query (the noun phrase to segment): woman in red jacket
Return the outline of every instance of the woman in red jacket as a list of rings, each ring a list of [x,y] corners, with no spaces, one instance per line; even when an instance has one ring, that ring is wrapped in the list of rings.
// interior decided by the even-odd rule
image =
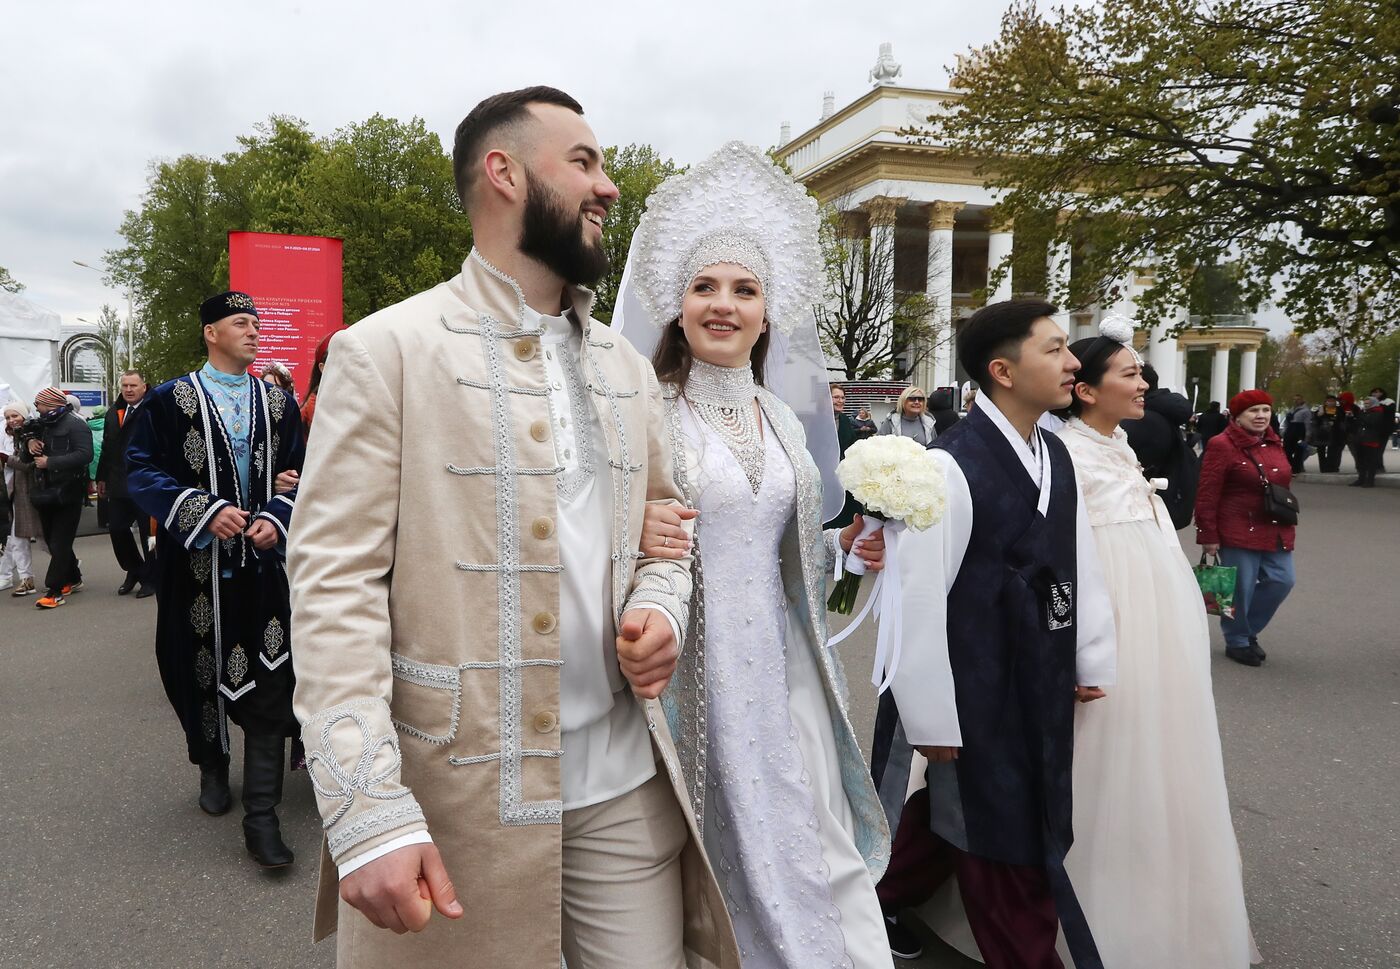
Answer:
[[[1292,556],[1296,526],[1279,524],[1266,511],[1263,475],[1270,483],[1288,487],[1293,473],[1279,437],[1270,424],[1273,400],[1264,390],[1248,390],[1237,395],[1228,402],[1232,420],[1224,432],[1210,439],[1202,461],[1195,511],[1198,542],[1207,554],[1218,554],[1222,564],[1238,568],[1234,618],[1220,620],[1228,657],[1246,666],[1260,666],[1266,656],[1257,639],[1295,584]]]

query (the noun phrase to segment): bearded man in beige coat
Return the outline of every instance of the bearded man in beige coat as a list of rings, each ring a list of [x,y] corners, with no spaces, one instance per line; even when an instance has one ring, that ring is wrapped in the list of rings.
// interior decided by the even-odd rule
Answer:
[[[689,560],[641,559],[637,551],[647,503],[680,503],[657,382],[649,364],[619,336],[591,318],[591,284],[607,270],[601,227],[617,194],[580,106],[561,91],[541,87],[489,97],[459,125],[453,154],[458,187],[476,242],[458,277],[358,322],[332,340],[290,538],[297,686],[295,700],[325,833],[316,937],[337,928],[340,969],[558,969],[562,955],[571,969],[668,969],[740,966],[731,927],[698,837],[664,718],[655,703],[675,667],[691,589]]]

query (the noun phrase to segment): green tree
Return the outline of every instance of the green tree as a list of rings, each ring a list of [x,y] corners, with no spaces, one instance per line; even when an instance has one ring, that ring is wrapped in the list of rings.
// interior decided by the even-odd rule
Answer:
[[[324,157],[326,148],[300,119],[275,114],[268,121],[255,125],[253,134],[238,137],[239,150],[225,155],[221,164],[214,167],[214,177],[223,215],[236,230],[301,234],[306,223],[303,217],[306,172],[311,163]]]
[[[619,196],[610,209],[606,221],[604,244],[609,259],[610,271],[597,285],[594,315],[605,323],[611,320],[633,236],[650,195],[663,180],[683,170],[670,159],[662,159],[652,146],[632,144],[627,146],[611,146],[604,148],[604,168],[619,190]]]
[[[137,355],[154,379],[167,379],[196,365],[204,353],[195,311],[203,298],[228,286],[227,233],[238,230],[333,236],[344,240],[344,317],[351,322],[452,276],[470,247],[470,227],[458,210],[449,159],[420,118],[404,123],[377,115],[320,140],[298,119],[276,115],[238,139],[238,148],[218,160],[192,155],[153,164],[139,208],[125,214],[119,231],[124,245],[105,254],[109,278],[131,292],[139,324]]]
[[[471,247],[471,231],[457,201],[450,158],[444,152],[438,138],[419,117],[403,122],[376,114],[366,121],[340,129],[326,141],[323,151],[309,159],[302,176],[300,213],[295,221],[302,233],[340,237],[344,245],[344,313],[350,323],[454,276]]]
[[[142,319],[139,355],[157,382],[194,368],[204,355],[197,313],[200,301],[227,286],[226,237],[231,226],[222,213],[215,178],[216,161],[188,154],[172,161],[153,163],[139,210],[127,211],[118,230],[125,244],[106,253],[105,262],[110,278],[129,291]]]
[[[1378,340],[1365,349],[1356,363],[1352,388],[1359,396],[1368,392],[1372,387],[1379,386],[1385,389],[1391,398],[1395,399],[1400,392],[1397,386],[1397,377],[1400,373],[1400,330]]]
[[[1301,330],[1322,329],[1344,314],[1352,282],[1395,294],[1400,287],[1400,21],[1395,0],[1196,0],[1169,8],[1150,0],[1104,0],[1041,12],[1031,0],[1019,0],[1005,13],[999,38],[961,61],[953,84],[964,93],[951,109],[934,114],[918,133],[956,155],[977,160],[990,185],[1008,190],[995,216],[1034,221],[1056,211],[1074,214],[1056,228],[1056,238],[1076,244],[1076,276],[1070,293],[1051,295],[1076,307],[1116,299],[1120,280],[1136,266],[1154,265],[1158,284],[1137,302],[1145,321],[1156,321],[1200,292],[1199,275],[1229,262],[1237,266],[1238,299],[1253,308],[1282,285],[1282,305]]]
[[[19,293],[25,288],[23,284],[14,278],[5,267],[0,266],[0,291],[4,291],[12,293]]]

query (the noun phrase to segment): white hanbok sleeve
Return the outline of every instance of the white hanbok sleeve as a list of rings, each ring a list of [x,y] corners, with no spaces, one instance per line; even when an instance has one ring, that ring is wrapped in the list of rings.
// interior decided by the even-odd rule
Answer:
[[[1078,593],[1076,612],[1077,639],[1076,648],[1077,685],[1103,687],[1116,683],[1117,635],[1112,605],[1097,548],[1096,539],[1089,521],[1084,495],[1076,477],[1076,556],[1077,572],[1075,586]]]
[[[947,613],[948,593],[954,583],[968,547],[973,523],[973,508],[967,480],[954,459],[945,451],[935,448],[931,452],[939,462],[947,483],[947,506],[941,522],[924,531],[905,530],[898,539],[898,554],[903,590],[900,659],[891,685],[907,740],[914,746],[962,746],[961,735],[947,641]]]

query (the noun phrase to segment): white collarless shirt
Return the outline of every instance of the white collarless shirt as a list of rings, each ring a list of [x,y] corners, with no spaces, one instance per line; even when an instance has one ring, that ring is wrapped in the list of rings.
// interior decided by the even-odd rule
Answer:
[[[560,717],[561,742],[560,775],[562,808],[566,811],[594,805],[633,791],[656,774],[648,725],[618,666],[615,644],[616,628],[612,612],[613,483],[603,428],[582,376],[582,331],[566,316],[542,316],[526,306],[522,328],[540,336],[556,462],[559,467],[556,526],[560,558]],[[340,878],[399,848],[432,841],[428,831],[398,837],[339,865]],[[676,624],[664,613],[678,637]]]
[[[656,774],[645,716],[632,697],[618,665],[615,647],[616,628],[611,611],[611,550],[613,546],[613,484],[603,428],[582,376],[582,330],[566,316],[542,316],[526,307],[524,328],[539,330],[559,476],[557,530],[561,563],[559,624],[561,656],[561,795],[564,811],[594,805],[632,791]]]

